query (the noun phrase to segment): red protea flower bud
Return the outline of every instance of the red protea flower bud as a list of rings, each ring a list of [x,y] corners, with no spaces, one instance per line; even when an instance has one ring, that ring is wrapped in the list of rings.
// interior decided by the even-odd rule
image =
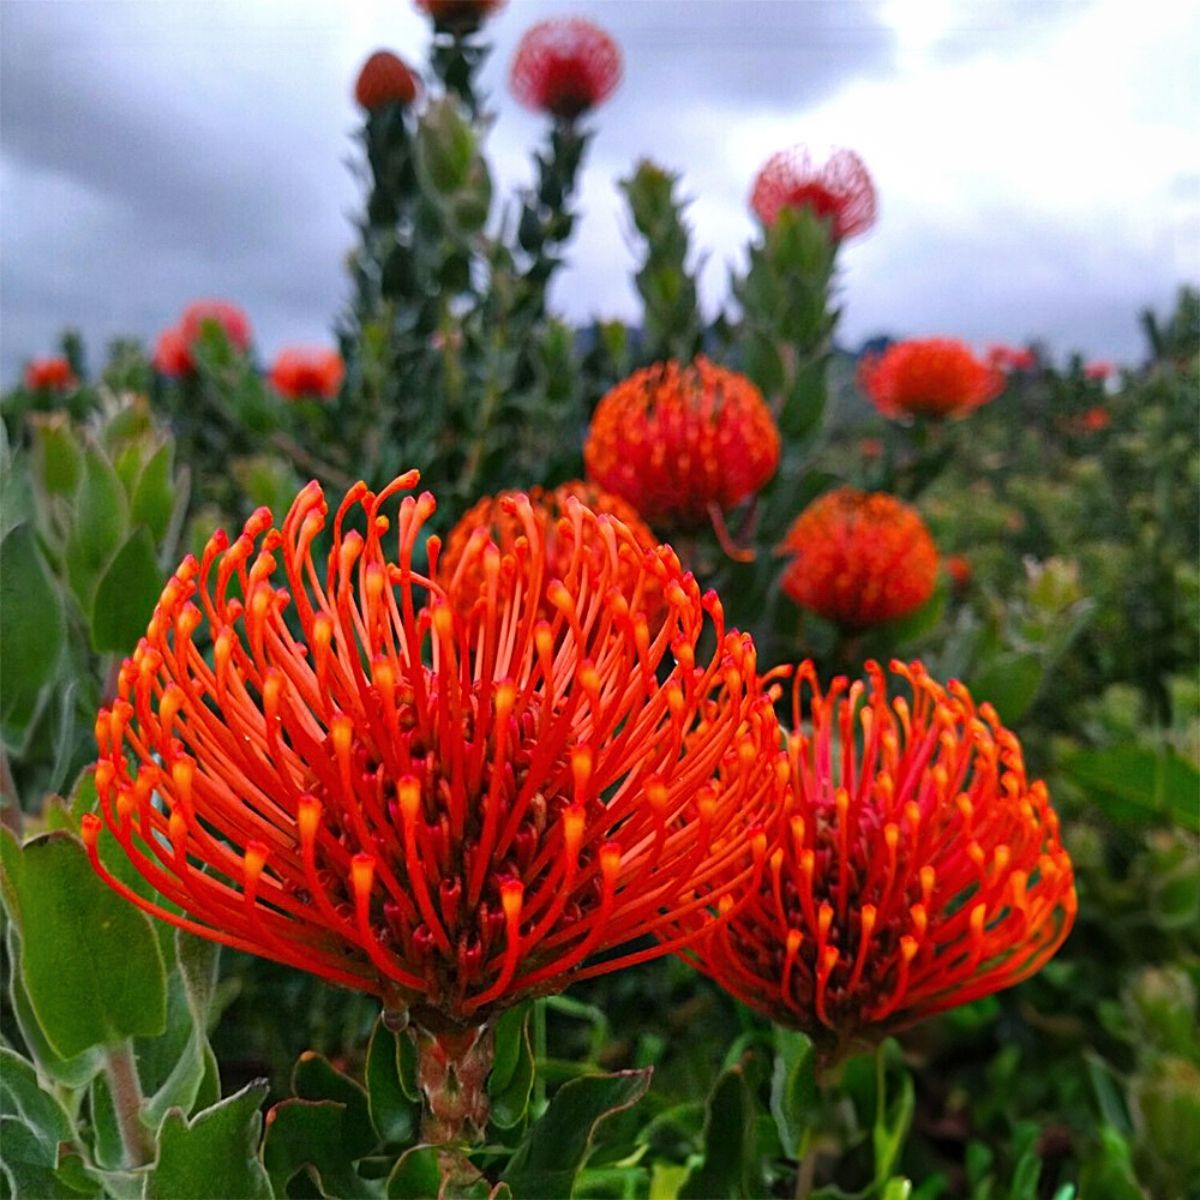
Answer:
[[[163,331],[159,336],[152,359],[152,365],[160,374],[173,378],[185,376],[193,370],[194,366],[187,341],[178,328],[172,327]]]
[[[525,497],[513,500],[526,542],[508,554],[488,538],[471,538],[450,584],[437,583],[440,539],[420,535],[436,506],[431,494],[403,498],[396,518],[383,512],[392,496],[418,483],[414,470],[375,494],[359,482],[333,516],[329,554],[314,550],[327,525],[326,499],[315,481],[301,491],[279,530],[260,508],[233,543],[220,531],[167,582],[145,637],[119,671],[116,701],[97,718],[99,811],[82,830],[97,871],[128,900],[181,928],[375,995],[435,1035],[483,1026],[496,1011],[527,995],[556,992],[575,980],[630,965],[686,943],[708,919],[727,919],[761,870],[768,846],[762,830],[783,799],[782,753],[772,704],[760,685],[751,638],[726,630],[719,600],[701,590],[668,547],[644,548],[625,524],[567,500],[577,550],[558,578],[548,579],[541,527]],[[140,897],[108,871],[96,850],[104,829],[167,903]],[[651,584],[662,597],[663,614],[654,628],[629,598]],[[460,1059],[458,1082],[479,1072]],[[399,548],[394,561],[384,555],[385,535]],[[592,955],[626,946],[600,963]],[[629,562],[640,564],[630,592]]]
[[[815,159],[809,146],[799,145],[776,153],[762,167],[755,181],[750,200],[750,206],[764,225],[772,226],[784,208],[806,208],[828,223],[832,236],[839,241],[865,232],[875,224],[877,209],[876,193],[871,176],[861,158],[850,149],[834,149],[823,162]]]
[[[779,465],[780,441],[777,425],[759,390],[747,377],[698,357],[689,367],[668,361],[636,372],[605,395],[594,413],[584,450],[587,473],[600,486],[626,499],[651,525],[693,527],[743,502],[764,486]]]
[[[793,557],[781,580],[782,589],[792,600],[852,632],[913,612],[929,599],[936,585],[938,558],[936,548],[923,520],[915,509],[887,493],[866,493],[848,486],[825,493],[812,502],[792,524],[779,550]]]
[[[386,50],[378,50],[363,63],[355,85],[355,100],[367,112],[373,112],[390,104],[411,105],[416,98],[419,90],[419,81],[413,71],[395,54]]]
[[[804,662],[794,677],[789,799],[781,815],[781,845],[772,853],[756,899],[694,946],[688,956],[738,998],[781,1023],[802,1029],[817,1041],[827,1065],[858,1043],[868,1044],[936,1013],[1014,985],[1041,969],[1063,943],[1077,913],[1073,872],[1044,783],[1027,781],[1020,745],[989,704],[975,705],[965,686],[936,684],[920,663],[891,663],[892,689],[878,664],[867,662],[868,686],[838,677],[823,694],[811,662]]]
[[[437,29],[462,35],[472,33],[486,20],[497,14],[504,6],[505,0],[415,0],[417,8],[433,20]]]
[[[31,360],[25,368],[24,377],[25,387],[30,391],[42,391],[65,392],[77,386],[78,381],[67,358],[59,356]]]
[[[625,525],[642,551],[652,551],[660,542],[626,501],[592,484],[576,479],[548,492],[536,487],[528,493],[528,501],[539,530],[546,561],[545,571],[546,581],[566,577],[576,556],[578,529],[570,510],[572,497],[596,514],[608,514]],[[485,593],[482,564],[477,555],[467,554],[472,541],[492,539],[504,554],[524,554],[528,552],[524,520],[523,493],[511,491],[481,498],[451,530],[439,562],[440,580],[474,605]],[[632,589],[640,579],[643,589],[654,584],[640,569],[640,556],[628,559],[621,572],[627,600],[653,619],[659,607],[659,595],[644,590],[638,597]],[[463,560],[471,562],[475,575],[469,587],[453,585]],[[607,549],[598,542],[581,547],[583,554],[592,557],[596,568],[601,567]]]
[[[598,26],[582,18],[555,18],[536,23],[523,35],[510,68],[510,87],[517,100],[530,109],[544,112],[564,121],[571,121],[599,105],[611,95],[620,80],[622,68],[621,54],[614,40]]]
[[[280,351],[271,369],[270,376],[271,384],[280,395],[291,400],[310,398],[329,401],[338,395],[345,373],[345,366],[341,356],[336,351],[319,348],[293,347]]]
[[[206,327],[215,325],[219,327],[235,350],[244,353],[249,350],[251,339],[250,324],[244,311],[235,305],[221,300],[200,300],[192,303],[185,308],[179,324],[179,331],[188,348],[193,347]]]
[[[1005,381],[1002,371],[979,360],[963,342],[953,339],[931,338],[896,343],[881,354],[864,357],[859,367],[859,383],[879,411],[886,417],[920,417],[941,418],[963,416],[995,398],[1003,391]]]

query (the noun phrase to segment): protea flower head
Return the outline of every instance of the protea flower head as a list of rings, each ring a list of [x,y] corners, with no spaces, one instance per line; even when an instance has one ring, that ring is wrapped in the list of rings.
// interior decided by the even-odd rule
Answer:
[[[881,354],[864,357],[859,366],[858,381],[880,413],[891,418],[914,417],[942,418],[963,416],[995,398],[1004,390],[1004,372],[979,360],[965,343],[954,339],[931,338],[895,343]]]
[[[24,378],[25,387],[30,391],[42,391],[65,392],[76,386],[78,382],[68,358],[61,356],[55,356],[30,360],[25,367]]]
[[[152,365],[160,374],[172,378],[178,378],[189,374],[194,367],[188,343],[178,327],[170,327],[162,332],[158,337],[152,359]]]
[[[636,372],[604,395],[594,414],[584,450],[587,473],[594,482],[627,500],[647,522],[665,527],[695,527],[749,499],[769,481],[778,466],[781,442],[775,420],[757,387],[743,374],[714,365],[702,356],[688,367],[669,361]]]
[[[345,372],[345,365],[340,354],[333,350],[307,347],[291,347],[280,351],[270,371],[270,383],[280,395],[291,400],[307,398],[331,400],[338,394]]]
[[[808,146],[800,145],[776,153],[762,167],[755,181],[750,200],[751,207],[764,226],[771,227],[785,208],[807,209],[828,223],[833,238],[838,241],[864,233],[875,224],[877,209],[876,191],[870,174],[860,157],[850,149],[834,149],[822,162]]]
[[[397,104],[403,107],[411,105],[416,98],[419,90],[419,81],[416,75],[401,58],[388,50],[378,50],[368,57],[361,68],[355,84],[355,101],[369,113],[379,110],[390,104]]]
[[[1084,377],[1089,380],[1100,382],[1105,382],[1114,375],[1116,368],[1112,361],[1102,360],[1095,360],[1087,362],[1083,369]]]
[[[1019,743],[988,703],[976,705],[963,685],[935,683],[919,662],[890,664],[891,681],[877,663],[866,663],[867,683],[838,678],[823,692],[811,662],[802,663],[793,679],[789,798],[781,813],[780,846],[772,851],[756,898],[686,954],[734,995],[783,1024],[802,1029],[816,1040],[826,1062],[934,1014],[1011,986],[1033,975],[1054,955],[1072,926],[1076,910],[1073,871],[1045,785],[1027,780]]]
[[[532,25],[522,37],[510,68],[510,88],[517,100],[528,108],[546,113],[560,120],[572,121],[598,106],[612,94],[620,80],[622,69],[621,54],[615,41],[600,27],[582,18],[552,18]]]
[[[249,321],[244,311],[234,304],[221,300],[200,300],[189,304],[184,310],[179,323],[179,331],[187,345],[192,348],[199,339],[205,328],[212,326],[219,327],[234,349],[243,353],[250,349],[251,333]]]
[[[797,517],[780,546],[780,553],[792,556],[780,582],[783,590],[793,601],[852,632],[912,613],[930,598],[936,585],[938,562],[937,549],[922,518],[914,508],[886,492],[867,493],[847,486],[820,495]]]
[[[415,0],[416,7],[433,20],[436,29],[460,35],[471,34],[486,20],[497,14],[504,6],[506,0]]]
[[[98,872],[131,902],[181,928],[372,994],[423,1031],[481,1031],[505,1005],[678,948],[709,919],[726,919],[763,867],[768,819],[782,801],[784,763],[771,701],[759,685],[753,641],[725,628],[720,602],[701,590],[668,547],[645,548],[622,522],[567,500],[575,552],[549,581],[541,527],[525,497],[514,499],[526,550],[506,553],[488,538],[470,538],[453,580],[439,583],[439,538],[421,533],[436,506],[433,495],[405,496],[389,517],[392,498],[419,482],[413,471],[376,493],[357,483],[330,521],[320,485],[305,486],[279,529],[261,508],[232,542],[218,531],[198,561],[189,555],[167,583],[145,636],[120,669],[116,702],[97,719],[99,810],[82,829]],[[143,899],[111,874],[96,851],[101,835],[112,838],[163,900]],[[652,629],[636,598],[652,584],[665,610]],[[486,1118],[486,1097],[475,1093],[472,1123]]]

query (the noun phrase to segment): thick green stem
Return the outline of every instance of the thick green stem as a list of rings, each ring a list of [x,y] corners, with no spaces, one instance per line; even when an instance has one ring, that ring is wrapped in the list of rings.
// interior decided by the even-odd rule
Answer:
[[[126,1158],[130,1166],[138,1167],[153,1161],[154,1145],[150,1132],[140,1119],[143,1098],[131,1040],[127,1040],[105,1051],[105,1073],[112,1096],[115,1114]]]

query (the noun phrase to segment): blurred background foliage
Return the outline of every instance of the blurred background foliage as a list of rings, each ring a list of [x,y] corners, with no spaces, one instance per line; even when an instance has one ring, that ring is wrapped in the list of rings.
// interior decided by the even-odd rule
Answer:
[[[1047,778],[1078,875],[1080,918],[1062,953],[1029,983],[937,1018],[817,1085],[803,1038],[774,1028],[674,959],[590,981],[508,1023],[503,1078],[494,1079],[495,1140],[476,1160],[487,1170],[504,1161],[512,1194],[540,1194],[531,1165],[571,1122],[590,1131],[559,1183],[586,1197],[790,1195],[801,1143],[812,1149],[823,1196],[1182,1198],[1200,1193],[1200,1041],[1195,1034],[1200,963],[1200,455],[1197,448],[1200,294],[1185,287],[1172,314],[1143,314],[1146,357],[1105,379],[1038,346],[996,400],[958,423],[888,422],[857,391],[854,356],[837,344],[837,244],[810,211],[785,211],[752,247],[726,307],[710,320],[699,309],[685,179],[661,164],[637,162],[619,185],[628,206],[642,319],[572,329],[552,314],[546,295],[580,218],[574,199],[589,140],[587,121],[550,119],[527,192],[495,197],[486,155],[488,119],[473,78],[487,46],[474,31],[440,29],[424,98],[369,110],[359,134],[364,203],[336,338],[347,372],[335,397],[282,399],[255,360],[210,322],[192,347],[189,371],[168,377],[136,342],[116,342],[93,370],[75,333],[61,341],[72,379],[65,387],[18,385],[4,394],[0,526],[3,788],[10,831],[47,834],[25,846],[5,836],[4,1195],[419,1195],[431,1163],[409,1148],[416,1133],[403,1056],[367,998],[337,991],[282,967],[156,930],[96,883],[69,833],[91,804],[92,722],[179,556],[265,503],[280,515],[308,477],[337,490],[360,476],[375,486],[413,465],[438,497],[442,532],[480,495],[579,478],[588,420],[601,395],[638,365],[703,353],[752,377],[778,417],[784,445],[777,477],[729,526],[754,561],[735,561],[712,530],[691,531],[675,545],[773,664],[812,655],[824,671],[856,669],[865,657],[921,656],[937,678],[961,678],[1020,734],[1032,776]],[[895,492],[919,506],[943,557],[938,589],[919,612],[851,639],[781,595],[776,544],[807,501],[842,482]],[[86,958],[116,934],[131,966],[122,997],[89,996],[93,1014],[63,1009],[72,969],[51,978],[29,943],[44,937],[58,959]],[[136,1172],[112,1093],[132,1038],[149,1131],[159,1121],[156,1167]],[[259,1151],[263,1099],[277,1105]],[[570,1083],[607,1078],[601,1098]]]

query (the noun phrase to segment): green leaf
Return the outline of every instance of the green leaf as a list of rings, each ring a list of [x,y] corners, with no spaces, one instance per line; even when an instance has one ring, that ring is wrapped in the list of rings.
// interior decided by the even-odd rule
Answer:
[[[902,1151],[912,1120],[915,1107],[915,1089],[911,1074],[899,1060],[899,1053],[894,1042],[884,1042],[876,1052],[876,1116],[872,1133],[876,1184],[881,1185],[889,1179]],[[893,1058],[898,1067],[899,1087],[895,1095],[888,1096],[888,1058]]]
[[[784,1151],[792,1158],[799,1157],[802,1140],[812,1128],[818,1116],[818,1094],[814,1068],[815,1054],[811,1040],[805,1034],[777,1026],[775,1032],[776,1051],[772,1073],[770,1107]]]
[[[310,1050],[301,1055],[293,1071],[292,1086],[297,1097],[308,1100],[330,1100],[342,1105],[344,1112],[342,1139],[350,1159],[357,1159],[371,1152],[377,1143],[371,1120],[367,1093],[359,1084],[335,1068],[322,1056]]]
[[[758,1172],[754,1105],[741,1066],[735,1066],[724,1071],[718,1079],[710,1096],[703,1137],[704,1162],[692,1171],[679,1193],[680,1199],[711,1200],[727,1197],[735,1198],[759,1195],[762,1191],[762,1182]]]
[[[267,1115],[266,1134],[263,1145],[263,1162],[276,1196],[288,1196],[287,1185],[298,1172],[307,1167],[316,1173],[321,1195],[347,1200],[369,1197],[373,1193],[355,1171],[344,1135],[346,1107],[336,1101],[289,1099],[274,1106]]]
[[[135,525],[141,523],[148,527],[155,543],[161,542],[168,530],[174,507],[174,494],[172,474],[174,447],[172,442],[166,440],[146,463],[136,481],[131,500],[131,522]]]
[[[272,1194],[267,1174],[256,1156],[262,1127],[261,1104],[269,1089],[266,1081],[256,1081],[230,1097],[201,1112],[190,1123],[178,1109],[169,1112],[160,1129],[158,1160],[145,1179],[144,1200],[230,1200],[269,1200]]]
[[[163,577],[157,561],[154,542],[147,527],[142,525],[134,529],[103,572],[96,587],[91,620],[92,647],[99,652],[129,653],[145,633],[163,586]]]
[[[399,1051],[397,1035],[380,1018],[376,1023],[369,1042],[365,1071],[365,1078],[371,1121],[381,1141],[393,1145],[410,1143],[415,1137],[420,1110],[405,1092],[400,1076],[398,1057]]]
[[[66,1059],[94,1046],[112,1044],[131,1036],[161,1034],[167,1015],[164,965],[156,936],[147,917],[108,888],[93,871],[81,843],[62,831],[39,835],[20,848],[7,832],[0,844],[4,870],[4,899],[10,915],[21,930],[36,930],[36,937],[22,936],[20,967],[32,1010],[53,1051]]]
[[[0,1047],[0,1114],[19,1117],[47,1146],[56,1151],[59,1143],[72,1140],[74,1136],[73,1124],[66,1111],[54,1096],[40,1087],[34,1065],[6,1047]]]
[[[442,1175],[439,1158],[440,1152],[436,1146],[417,1146],[403,1154],[395,1165],[386,1182],[385,1195],[389,1200],[423,1200],[441,1195]]]
[[[83,478],[73,509],[75,519],[66,550],[66,560],[71,587],[85,612],[90,612],[96,581],[126,536],[128,529],[128,499],[113,466],[94,444],[85,449]]]
[[[36,474],[46,492],[52,495],[73,496],[79,484],[83,469],[83,454],[65,413],[32,414],[29,423],[33,438],[33,460]]]
[[[22,524],[9,531],[0,544],[0,659],[3,663],[3,688],[0,700],[0,719],[7,728],[12,721],[23,726],[32,716],[42,689],[57,673],[66,637],[66,622],[62,597],[45,564],[30,525]]]
[[[509,1163],[503,1177],[519,1200],[556,1200],[570,1195],[577,1175],[585,1163],[591,1150],[596,1128],[602,1120],[637,1103],[648,1089],[652,1071],[647,1069],[581,1077],[564,1084],[554,1095],[545,1112],[535,1124]]]
[[[977,702],[991,701],[1003,723],[1010,726],[1019,720],[1034,702],[1041,686],[1044,672],[1042,662],[1035,653],[1002,652],[981,667],[970,682],[971,694]]]
[[[499,1129],[509,1129],[519,1124],[527,1112],[535,1074],[535,1060],[529,1033],[529,1007],[523,1006],[503,1014],[497,1028],[498,1060],[502,1076],[507,1076],[504,1083],[497,1087],[495,1065],[487,1083],[491,1101],[490,1119]],[[519,1016],[504,1028],[502,1041],[500,1028],[514,1012]],[[505,1058],[500,1063],[500,1050]]]
[[[504,1011],[496,1023],[494,1037],[495,1050],[492,1068],[487,1082],[489,1093],[502,1092],[508,1085],[516,1069],[521,1052],[528,1016],[531,1009],[531,1002],[526,1002]]]
[[[1133,815],[1164,817],[1200,833],[1200,806],[1196,803],[1200,792],[1200,771],[1168,746],[1158,749],[1142,746],[1123,745],[1099,749],[1082,749],[1068,753],[1063,764],[1065,771],[1087,792],[1100,794],[1132,807]],[[1110,814],[1116,816],[1126,815],[1118,811]]]
[[[3,1115],[0,1119],[0,1142],[3,1146],[3,1155],[0,1159],[1,1178],[7,1181],[10,1195],[23,1199],[36,1197],[40,1200],[59,1200],[84,1195],[60,1176],[57,1170],[58,1146],[47,1144],[34,1129],[15,1116]]]

